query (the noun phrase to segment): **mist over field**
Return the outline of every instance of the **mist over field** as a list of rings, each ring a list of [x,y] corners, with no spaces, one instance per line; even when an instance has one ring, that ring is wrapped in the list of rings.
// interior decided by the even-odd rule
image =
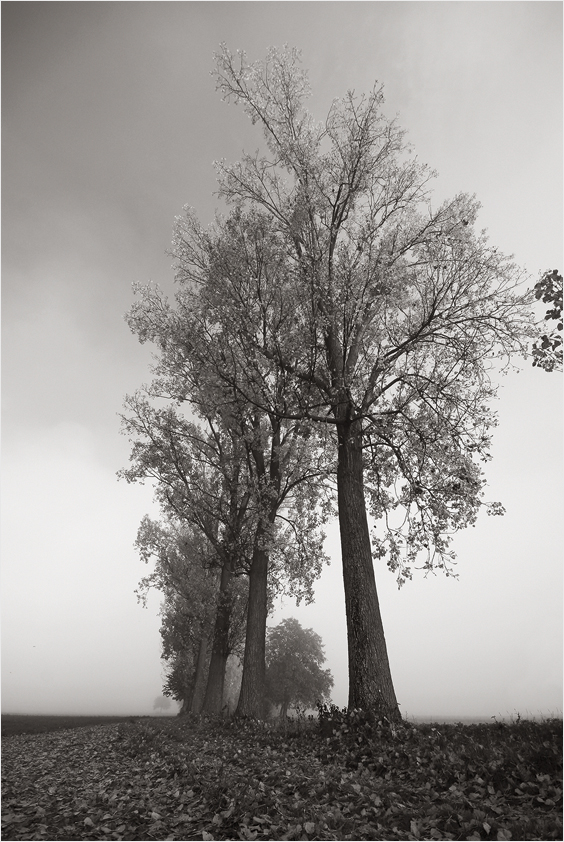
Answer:
[[[438,170],[436,203],[460,191],[475,192],[482,205],[477,228],[487,228],[491,241],[529,271],[532,285],[547,268],[562,268],[562,5],[550,3],[37,3],[2,4],[3,136],[3,334],[2,713],[153,715],[163,686],[158,594],[150,595],[147,609],[139,605],[134,590],[148,571],[133,546],[142,515],[159,516],[151,487],[119,483],[115,473],[128,464],[130,447],[118,430],[123,398],[150,379],[151,348],[136,341],[122,317],[133,302],[132,283],[151,280],[173,295],[170,249],[173,221],[187,203],[207,225],[217,205],[214,160],[235,160],[258,145],[256,131],[241,111],[222,102],[209,73],[220,42],[246,50],[251,60],[262,58],[270,44],[300,47],[313,89],[310,109],[322,120],[334,96],[370,90],[375,79],[384,84],[386,114],[398,114],[420,159]],[[418,574],[400,590],[382,561],[375,570],[392,674],[402,714],[408,718],[484,719],[562,714],[562,393],[560,377],[516,360],[521,369],[499,378],[499,422],[487,471],[489,499],[503,502],[505,517],[480,516],[476,526],[455,537],[458,579]],[[291,616],[321,635],[334,681],[333,702],[347,704],[347,643],[338,526],[328,527],[326,549],[332,560],[317,583],[315,604],[297,607],[289,597],[277,601],[269,626]]]

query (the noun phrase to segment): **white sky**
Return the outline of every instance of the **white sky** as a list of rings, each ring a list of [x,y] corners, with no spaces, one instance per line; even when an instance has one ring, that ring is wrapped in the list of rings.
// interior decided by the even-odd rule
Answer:
[[[544,269],[562,267],[562,4],[555,2],[50,3],[14,2],[2,4],[3,142],[3,395],[2,710],[6,712],[150,714],[161,687],[158,596],[144,612],[132,592],[146,571],[132,546],[144,513],[154,511],[150,490],[116,481],[115,472],[128,463],[129,445],[118,433],[122,398],[148,379],[149,349],[138,344],[121,318],[132,302],[131,283],[150,279],[172,292],[169,248],[174,217],[189,203],[208,222],[215,206],[213,160],[256,149],[260,138],[240,110],[221,102],[210,76],[212,54],[222,40],[261,59],[270,44],[301,47],[315,93],[310,107],[321,120],[332,98],[349,90],[368,91],[376,78],[385,85],[387,113],[398,114],[421,160],[438,169],[437,202],[459,191],[475,192],[484,206],[478,225],[487,228],[492,241],[530,271],[533,284]],[[481,518],[475,528],[457,538],[459,580],[419,577],[399,591],[385,567],[376,571],[393,677],[402,711],[409,716],[503,716],[561,712],[562,706],[562,390],[560,377],[525,365],[523,372],[505,378],[498,405],[500,420],[488,474],[490,499],[500,499],[508,509],[505,518]],[[322,635],[335,681],[334,702],[347,704],[346,639],[338,534],[332,528],[328,545],[334,560],[318,584],[316,605],[298,609],[289,601],[270,620],[293,616]]]

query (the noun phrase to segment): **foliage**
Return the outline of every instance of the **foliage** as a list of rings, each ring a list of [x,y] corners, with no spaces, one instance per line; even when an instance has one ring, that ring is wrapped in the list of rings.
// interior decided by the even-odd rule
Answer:
[[[209,549],[205,537],[193,532],[187,525],[169,518],[166,523],[152,520],[145,515],[138,530],[136,546],[144,563],[155,562],[152,572],[141,580],[137,591],[138,599],[145,605],[148,593],[151,588],[161,591],[164,599],[161,608],[161,627],[162,657],[167,663],[166,679],[163,688],[165,695],[190,705],[195,683],[196,664],[202,636],[209,633],[216,609],[219,582],[217,570],[209,560]],[[231,630],[233,646],[240,642],[244,611],[244,600],[238,602],[238,611],[234,610]]]
[[[535,295],[537,300],[542,299],[543,302],[553,306],[545,312],[544,321],[557,321],[556,328],[549,333],[545,333],[540,336],[540,346],[537,341],[533,346],[533,365],[542,368],[546,371],[551,371],[555,370],[562,371],[563,359],[563,341],[562,337],[563,323],[562,317],[563,301],[563,277],[555,270],[545,272],[541,279],[535,285]]]
[[[253,547],[246,534],[253,532],[252,523],[255,515],[249,505],[249,491],[242,475],[245,454],[236,438],[224,432],[212,419],[208,419],[207,428],[203,429],[191,422],[173,407],[156,409],[141,392],[125,400],[128,416],[122,416],[123,431],[132,440],[131,466],[119,473],[129,482],[142,481],[148,478],[156,480],[155,495],[167,520],[180,523],[198,538],[204,566],[219,566],[227,560],[235,572],[249,566]]]
[[[230,359],[245,361],[257,384],[251,399],[275,406],[261,369],[268,363],[284,373],[284,387],[293,399],[287,411],[306,419],[336,426],[340,434],[356,421],[363,443],[367,497],[373,516],[381,521],[373,555],[385,558],[402,583],[421,554],[425,568],[449,567],[451,533],[473,523],[481,506],[484,480],[479,463],[489,458],[490,431],[497,423],[489,405],[496,391],[490,377],[492,361],[506,362],[513,353],[527,353],[526,339],[533,331],[528,305],[532,297],[519,293],[525,275],[473,228],[480,208],[474,197],[461,194],[433,209],[429,184],[435,174],[413,157],[400,128],[383,113],[383,90],[377,86],[364,98],[350,93],[333,103],[324,122],[317,124],[305,106],[310,86],[296,49],[270,50],[265,60],[249,64],[243,51],[234,55],[224,46],[216,58],[216,83],[224,98],[238,104],[263,131],[267,153],[246,154],[238,163],[217,163],[220,192],[233,210],[203,232],[191,210],[176,224],[175,251],[182,309],[193,312],[199,299],[205,326],[227,345]]]
[[[268,699],[275,705],[280,705],[280,717],[285,717],[289,707],[302,706],[306,708],[314,708],[317,702],[327,700],[333,683],[333,679],[329,670],[323,670],[321,666],[325,659],[321,637],[311,629],[304,629],[296,619],[289,618],[284,620],[277,626],[268,630],[267,635],[266,662],[266,690]]]
[[[300,426],[262,411],[240,399],[238,374],[232,374],[237,388],[225,388],[220,376],[206,365],[217,338],[181,321],[180,330],[189,334],[179,337],[178,314],[151,291],[142,308],[134,307],[128,320],[143,342],[148,337],[157,341],[161,351],[152,386],[125,401],[129,414],[123,418],[124,430],[133,439],[132,466],[121,474],[129,481],[157,480],[156,495],[165,516],[180,520],[203,535],[222,566],[221,583],[204,709],[218,713],[221,705],[221,686],[228,649],[225,639],[231,615],[229,578],[242,572],[249,575],[245,655],[239,706],[243,714],[256,714],[263,702],[265,629],[269,598],[282,586],[297,599],[313,599],[313,584],[324,560],[322,526],[327,516],[327,507],[318,502],[323,490],[321,482],[327,472],[322,448],[314,447]],[[179,405],[184,401],[206,424],[204,432],[173,406],[156,409],[150,401],[162,397]]]
[[[3,839],[77,840],[82,839],[274,840],[279,839],[364,840],[546,840],[562,838],[562,721],[498,723],[487,725],[392,725],[359,712],[325,708],[319,725],[312,721],[308,729],[292,735],[251,722],[221,723],[163,718],[142,720],[136,723],[11,737],[3,741]]]
[[[452,572],[452,534],[474,523],[480,510],[501,515],[502,505],[484,500],[483,463],[487,461],[495,416],[490,407],[497,390],[491,374],[509,365],[514,354],[525,354],[534,331],[530,309],[532,295],[522,292],[525,274],[475,230],[479,207],[474,197],[462,193],[436,207],[429,188],[434,173],[415,159],[398,125],[384,114],[381,87],[360,98],[351,92],[331,105],[325,121],[318,124],[304,106],[310,89],[296,50],[271,48],[264,61],[249,64],[244,53],[231,54],[224,44],[216,57],[215,83],[224,98],[239,104],[263,130],[264,148],[232,164],[217,163],[219,191],[229,210],[205,230],[191,208],[176,222],[173,246],[177,285],[174,306],[152,285],[137,288],[139,298],[127,317],[141,341],[155,342],[161,352],[152,394],[195,407],[236,423],[254,463],[262,520],[256,533],[271,552],[283,483],[305,464],[307,480],[291,510],[289,534],[302,546],[311,533],[303,519],[315,515],[317,527],[325,513],[317,498],[321,479],[336,474],[349,650],[349,701],[354,706],[379,704],[399,714],[389,668],[372,562],[384,558],[401,586],[417,566]],[[302,551],[285,558],[284,569],[307,571],[314,555]],[[372,515],[378,529],[371,547],[367,513]],[[280,467],[290,453],[284,477]]]
[[[155,496],[167,521],[183,523],[204,542],[203,564],[207,567],[227,562],[235,574],[250,572],[259,528],[262,545],[270,553],[269,584],[271,595],[283,589],[298,600],[312,600],[314,583],[326,558],[323,549],[324,534],[321,527],[328,517],[328,502],[323,499],[322,481],[327,472],[322,449],[302,433],[300,426],[250,410],[247,404],[224,392],[216,375],[206,369],[206,359],[212,355],[209,339],[201,338],[197,351],[193,343],[190,358],[182,356],[178,332],[189,328],[181,309],[176,313],[154,288],[145,288],[142,303],[134,305],[127,320],[142,341],[150,337],[162,347],[152,386],[125,399],[127,414],[122,416],[122,431],[132,440],[131,465],[118,473],[129,482],[156,480]],[[204,427],[195,424],[170,402],[191,401],[191,409],[201,415]],[[155,408],[150,401],[156,397],[169,400],[167,407]]]
[[[161,695],[156,698],[153,705],[153,710],[169,710],[171,706],[170,698],[165,695]]]

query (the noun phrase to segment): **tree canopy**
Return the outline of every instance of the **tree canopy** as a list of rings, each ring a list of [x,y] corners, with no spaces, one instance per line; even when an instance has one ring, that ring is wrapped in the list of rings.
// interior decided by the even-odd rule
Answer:
[[[225,99],[238,103],[263,131],[264,148],[232,164],[217,163],[219,191],[229,210],[205,230],[191,208],[176,223],[173,248],[178,288],[173,307],[152,287],[138,288],[139,298],[128,318],[141,340],[155,340],[163,356],[162,381],[178,401],[189,400],[207,382],[242,413],[261,453],[269,442],[271,461],[263,486],[272,500],[281,477],[273,483],[287,430],[306,455],[322,451],[336,484],[349,647],[349,707],[380,708],[394,718],[399,717],[379,608],[373,562],[383,558],[402,584],[415,566],[452,572],[452,533],[474,523],[481,508],[498,515],[502,505],[484,500],[485,478],[480,464],[487,461],[495,415],[490,406],[497,391],[491,375],[518,353],[525,355],[534,330],[524,273],[475,229],[480,204],[464,193],[434,207],[430,188],[435,173],[416,159],[395,120],[385,117],[382,88],[376,85],[366,97],[350,93],[334,101],[324,122],[317,123],[304,105],[310,88],[296,49],[269,50],[265,61],[249,64],[244,53],[232,54],[224,45],[216,57],[215,83]],[[371,546],[369,517],[377,524]]]
[[[284,719],[289,708],[299,706],[306,708],[314,708],[317,702],[329,701],[331,689],[334,683],[330,671],[320,668],[325,659],[321,637],[311,629],[304,629],[295,618],[284,619],[278,626],[269,629],[267,633],[266,667],[266,696],[273,704],[280,705],[280,717]]]

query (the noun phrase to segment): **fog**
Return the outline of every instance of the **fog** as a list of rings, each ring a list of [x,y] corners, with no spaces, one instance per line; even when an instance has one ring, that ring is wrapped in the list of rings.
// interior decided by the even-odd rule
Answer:
[[[150,348],[138,345],[122,318],[132,301],[131,282],[151,280],[173,292],[169,248],[174,217],[189,203],[207,223],[215,209],[213,160],[255,150],[259,137],[241,111],[221,102],[210,76],[212,54],[222,40],[261,59],[270,43],[301,47],[315,93],[310,106],[320,120],[332,99],[350,88],[367,92],[376,78],[384,84],[387,114],[397,113],[421,159],[437,169],[436,201],[460,191],[475,192],[484,206],[477,226],[487,228],[492,241],[530,271],[533,283],[546,268],[562,268],[562,104],[561,3],[73,3],[3,3],[3,241],[2,712],[7,713],[150,714],[163,686],[157,593],[141,608],[133,591],[147,571],[132,546],[143,514],[157,515],[150,486],[130,486],[115,477],[130,455],[117,418],[124,397],[149,379]],[[561,713],[562,703],[562,393],[560,376],[532,368],[528,362],[502,380],[492,461],[487,467],[488,499],[503,501],[508,513],[502,518],[481,517],[476,527],[456,537],[459,580],[417,575],[399,591],[384,563],[375,567],[393,679],[403,714],[409,716],[480,717]],[[291,615],[322,636],[335,683],[333,701],[342,706],[347,700],[346,632],[338,531],[332,523],[326,542],[332,561],[317,584],[315,605],[297,607],[289,598],[277,604],[270,626]]]

